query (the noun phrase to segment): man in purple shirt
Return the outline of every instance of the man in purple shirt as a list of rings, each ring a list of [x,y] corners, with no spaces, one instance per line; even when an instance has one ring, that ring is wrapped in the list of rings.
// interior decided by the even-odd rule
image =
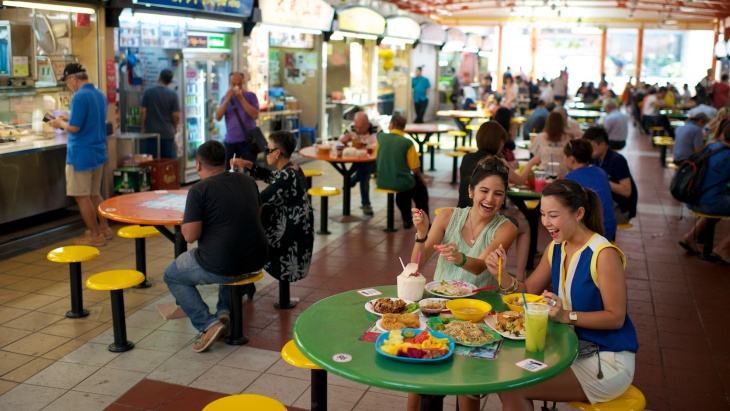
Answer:
[[[227,132],[224,141],[226,152],[225,163],[227,168],[231,159],[235,153],[236,157],[255,162],[257,153],[253,149],[255,142],[249,143],[246,132],[256,127],[256,120],[259,115],[259,104],[255,93],[244,90],[244,75],[240,72],[232,72],[229,77],[229,89],[222,99],[218,108],[215,113],[216,120],[220,121],[225,114],[226,128]]]

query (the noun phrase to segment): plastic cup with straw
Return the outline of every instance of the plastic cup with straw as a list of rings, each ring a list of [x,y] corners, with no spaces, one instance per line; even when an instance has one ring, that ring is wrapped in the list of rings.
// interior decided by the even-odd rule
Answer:
[[[502,259],[503,258],[499,257],[498,262],[498,284],[500,288],[501,289],[502,289],[501,284],[502,266]],[[502,244],[500,244],[499,247],[502,248]]]
[[[228,171],[232,173],[236,172],[236,170],[232,165],[231,167],[232,168]],[[232,159],[235,160],[236,158],[236,154],[235,152]]]
[[[405,270],[405,268],[406,268],[404,263],[401,257],[399,257],[400,262],[402,266],[403,270]]]

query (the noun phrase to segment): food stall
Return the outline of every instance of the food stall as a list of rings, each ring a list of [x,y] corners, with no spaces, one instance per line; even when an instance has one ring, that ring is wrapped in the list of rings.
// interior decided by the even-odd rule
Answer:
[[[386,18],[386,30],[385,35],[378,47],[378,111],[384,115],[392,115],[395,108],[407,114],[411,111],[411,87],[410,83],[411,73],[411,59],[412,45],[419,39],[421,32],[420,25],[412,18],[405,16],[395,16]]]
[[[422,76],[428,79],[431,85],[429,92],[429,105],[424,116],[427,121],[434,118],[439,105],[438,58],[439,51],[446,41],[446,32],[440,25],[433,23],[425,23],[421,25],[421,34],[416,46],[413,48],[411,56],[411,67],[415,70],[416,67],[422,67]]]
[[[370,8],[358,6],[345,6],[336,8],[336,19],[333,25],[333,32],[327,43],[326,92],[332,110],[329,114],[328,136],[333,137],[341,134],[346,123],[351,120],[357,110],[364,110],[370,113],[375,113],[377,104],[378,86],[377,78],[378,68],[378,56],[376,50],[376,40],[385,32],[385,18]]]

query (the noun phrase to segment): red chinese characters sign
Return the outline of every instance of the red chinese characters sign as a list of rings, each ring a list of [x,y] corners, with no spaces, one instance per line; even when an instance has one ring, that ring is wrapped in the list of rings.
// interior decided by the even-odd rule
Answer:
[[[106,60],[106,92],[107,100],[109,104],[113,104],[117,102],[117,84],[116,65],[114,60]]]

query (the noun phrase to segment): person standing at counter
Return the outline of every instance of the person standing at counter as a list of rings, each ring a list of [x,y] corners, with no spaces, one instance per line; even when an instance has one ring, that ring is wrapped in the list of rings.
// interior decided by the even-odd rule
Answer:
[[[168,87],[173,78],[173,71],[164,68],[159,74],[158,85],[145,89],[142,97],[140,114],[141,114],[142,133],[156,133],[160,135],[160,149],[161,153],[157,153],[157,148],[153,139],[146,139],[142,140],[144,153],[151,154],[156,157],[177,159],[177,148],[175,142],[175,133],[180,122],[181,115],[180,106],[177,94]]]
[[[414,123],[424,123],[423,117],[427,109],[429,101],[428,98],[428,91],[430,88],[430,81],[426,78],[422,76],[422,67],[417,67],[415,71],[415,76],[412,80],[412,86],[416,117]]]
[[[76,245],[104,246],[108,240],[113,239],[113,233],[105,218],[98,216],[96,210],[103,199],[100,193],[104,164],[108,160],[106,134],[107,100],[103,93],[90,83],[86,69],[76,62],[65,65],[62,80],[74,92],[70,106],[70,116],[60,116],[50,121],[48,125],[68,132],[66,167],[66,191],[68,196],[74,197],[84,222],[89,230],[85,232],[84,237],[75,240]]]
[[[259,103],[255,93],[245,90],[244,85],[244,74],[240,72],[232,72],[229,77],[229,89],[222,99],[218,108],[215,113],[215,117],[218,122],[225,116],[226,134],[224,142],[226,150],[226,156],[225,163],[227,168],[234,154],[239,158],[254,162],[256,161],[255,141],[249,142],[247,131],[253,130],[256,126],[256,120],[259,115]]]

